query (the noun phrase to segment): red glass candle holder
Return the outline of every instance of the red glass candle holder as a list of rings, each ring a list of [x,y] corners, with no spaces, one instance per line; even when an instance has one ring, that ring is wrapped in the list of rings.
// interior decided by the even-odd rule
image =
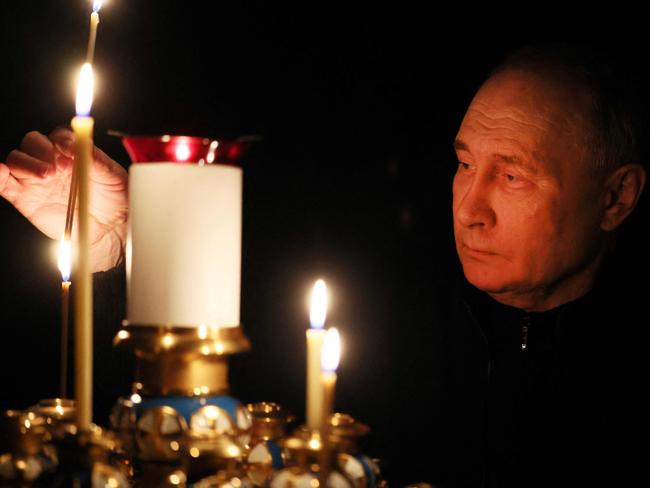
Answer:
[[[133,164],[134,163],[163,162],[171,162],[185,164],[199,164],[199,165],[216,163],[223,164],[230,164],[240,166],[248,148],[251,138],[226,139],[213,139],[195,136],[173,135],[159,135],[155,136],[143,135],[129,136],[122,136],[122,142]]]

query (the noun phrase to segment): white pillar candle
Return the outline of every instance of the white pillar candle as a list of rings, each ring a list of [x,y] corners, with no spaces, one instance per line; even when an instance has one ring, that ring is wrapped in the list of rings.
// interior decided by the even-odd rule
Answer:
[[[129,170],[130,215],[126,254],[127,260],[127,319],[129,323],[141,325],[169,325],[195,327],[200,325],[234,327],[239,325],[240,301],[242,190],[242,168],[218,164],[200,165],[161,162],[163,163],[133,163]]]

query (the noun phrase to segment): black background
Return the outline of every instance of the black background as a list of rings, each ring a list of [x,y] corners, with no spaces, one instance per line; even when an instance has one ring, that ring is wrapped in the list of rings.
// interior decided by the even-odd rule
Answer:
[[[426,416],[426,369],[427,309],[432,279],[441,263],[454,259],[450,218],[450,184],[456,162],[450,145],[469,101],[487,73],[506,52],[528,42],[543,40],[583,40],[609,45],[644,73],[646,59],[643,47],[630,37],[638,27],[630,25],[633,13],[608,12],[602,19],[561,17],[557,12],[491,12],[435,10],[432,4],[356,5],[334,2],[192,2],[112,0],[102,9],[95,56],[96,92],[93,108],[96,144],[127,168],[130,161],[119,140],[106,134],[109,128],[133,134],[171,133],[217,137],[257,135],[262,138],[244,163],[244,217],[241,321],[254,349],[232,360],[232,393],[243,401],[277,400],[303,420],[305,355],[304,332],[308,324],[307,295],[315,279],[324,277],[333,293],[328,324],[339,327],[345,345],[338,376],[336,407],[373,428],[364,445],[368,454],[382,458],[394,485],[426,479],[426,466],[408,464],[410,447],[422,448],[426,433],[399,429],[404,416]],[[46,133],[74,116],[74,76],[86,52],[89,6],[82,0],[1,3],[0,10],[0,159],[6,156],[30,129]],[[58,393],[59,295],[60,279],[53,253],[54,245],[4,201],[0,201],[0,340],[0,408],[21,408]],[[611,38],[623,25],[629,38]],[[106,384],[129,385],[129,377]],[[120,325],[111,323],[107,332],[109,338]],[[113,397],[129,393],[118,388]]]

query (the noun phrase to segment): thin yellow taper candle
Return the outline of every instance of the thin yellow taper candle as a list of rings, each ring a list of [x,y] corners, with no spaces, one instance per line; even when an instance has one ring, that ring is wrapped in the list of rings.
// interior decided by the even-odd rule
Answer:
[[[61,245],[61,252],[65,252],[65,247],[70,246],[71,240],[71,236],[77,197],[78,193],[76,164],[72,173],[69,192],[65,225],[64,232],[64,236]],[[99,15],[98,13],[101,8],[103,2],[100,0],[93,0],[93,11],[90,17],[90,26],[88,44],[87,49],[86,62],[92,65],[93,61],[96,41],[97,28],[99,21]]]
[[[75,396],[77,412],[77,425],[80,430],[88,430],[92,421],[92,337],[93,333],[92,277],[90,258],[89,207],[89,173],[92,160],[93,136],[94,120],[89,116],[93,95],[93,79],[92,66],[86,62],[81,69],[77,92],[76,107],[77,116],[72,119],[71,124],[75,137],[75,168],[77,176],[78,192],[78,255],[75,288]]]
[[[96,40],[97,28],[99,21],[99,15],[98,13],[101,8],[103,2],[100,0],[93,0],[93,11],[90,16],[90,26],[88,43],[87,50],[86,62],[92,64],[93,62],[95,46]]]
[[[323,399],[323,388],[321,382],[321,352],[325,335],[324,327],[327,309],[327,292],[325,282],[317,279],[312,292],[310,310],[310,328],[306,331],[307,349],[307,366],[306,419],[307,427],[311,429],[318,429],[321,423]]]
[[[64,237],[61,241],[58,259],[58,267],[61,273],[62,278],[61,291],[61,318],[60,361],[60,398],[67,398],[67,370],[68,360],[69,320],[69,297],[71,266],[71,244],[70,240]]]
[[[333,447],[330,438],[330,418],[334,410],[334,405],[335,389],[337,377],[336,370],[338,366],[340,355],[340,338],[337,328],[331,328],[327,330],[323,343],[321,355],[321,371],[320,378],[323,394],[321,416],[318,429],[322,442],[322,447],[319,461],[320,467],[319,480],[321,486],[329,486],[329,474],[332,467],[330,455]]]

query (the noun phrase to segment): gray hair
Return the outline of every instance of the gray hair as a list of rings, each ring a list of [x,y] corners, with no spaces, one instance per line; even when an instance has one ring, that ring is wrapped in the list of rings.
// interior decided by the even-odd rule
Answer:
[[[504,71],[517,69],[548,77],[559,74],[566,76],[580,88],[591,96],[591,102],[586,115],[591,124],[591,128],[585,128],[584,140],[591,155],[592,163],[598,173],[607,173],[624,164],[631,163],[646,164],[645,150],[642,146],[648,136],[647,131],[648,123],[645,97],[642,93],[640,84],[635,78],[612,53],[585,45],[562,43],[527,45],[512,52],[490,73],[490,77]]]

